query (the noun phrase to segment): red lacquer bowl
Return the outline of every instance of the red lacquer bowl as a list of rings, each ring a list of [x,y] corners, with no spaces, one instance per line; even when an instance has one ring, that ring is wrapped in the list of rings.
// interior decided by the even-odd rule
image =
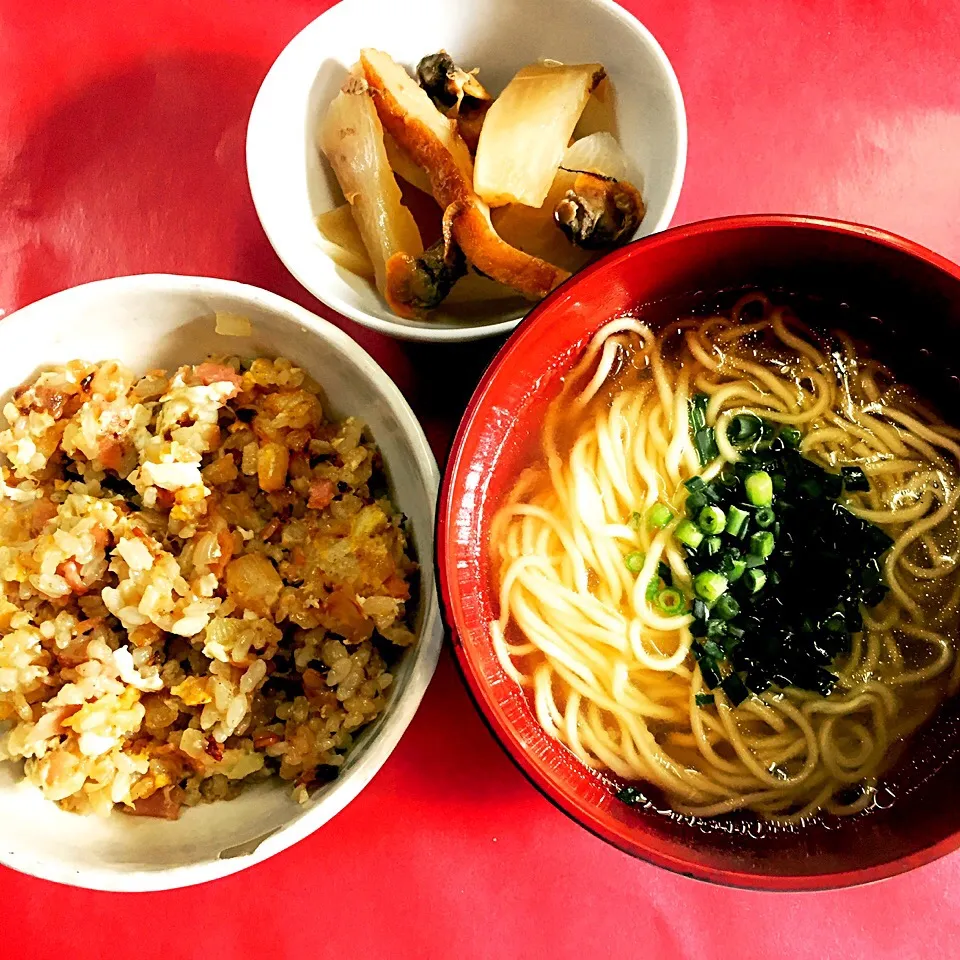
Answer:
[[[749,216],[713,220],[675,228],[612,253],[574,277],[533,310],[496,357],[473,396],[457,434],[445,474],[438,519],[438,565],[444,608],[463,675],[488,725],[523,772],[553,802],[583,826],[627,853],[683,874],[728,885],[773,890],[809,890],[848,886],[884,878],[926,863],[960,846],[960,709],[953,701],[914,739],[881,793],[884,807],[853,818],[825,820],[792,830],[761,828],[750,819],[689,823],[652,810],[630,808],[614,798],[611,786],[543,733],[524,694],[500,670],[486,628],[498,611],[488,552],[488,527],[497,506],[529,454],[547,404],[588,339],[604,322],[627,310],[666,298],[756,285],[849,304],[866,316],[875,315],[918,347],[917,354],[949,384],[941,365],[952,362],[960,342],[960,267],[909,241],[866,226],[791,216]]]

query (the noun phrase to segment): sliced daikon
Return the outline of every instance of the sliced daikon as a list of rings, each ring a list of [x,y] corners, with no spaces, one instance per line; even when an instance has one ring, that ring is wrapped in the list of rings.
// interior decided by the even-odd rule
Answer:
[[[568,170],[590,172],[618,180],[630,180],[630,167],[629,162],[621,146],[609,132],[599,132],[584,137],[571,144],[564,153],[560,166]]]
[[[411,212],[401,203],[401,194],[384,147],[382,127],[366,82],[362,77],[351,75],[329,108],[320,130],[319,144],[331,165],[350,208],[373,268],[377,288],[386,296],[386,263],[394,254],[401,253],[418,256],[423,250],[420,234]]]
[[[538,208],[546,198],[577,122],[591,93],[606,74],[599,63],[567,65],[550,62],[530,65],[519,71],[487,112],[480,135],[476,154],[474,185],[477,194],[491,206],[514,202]]]
[[[322,250],[338,265],[358,276],[374,280],[374,268],[364,244],[352,212],[350,204],[346,203],[317,217],[316,222],[320,236],[318,243]]]

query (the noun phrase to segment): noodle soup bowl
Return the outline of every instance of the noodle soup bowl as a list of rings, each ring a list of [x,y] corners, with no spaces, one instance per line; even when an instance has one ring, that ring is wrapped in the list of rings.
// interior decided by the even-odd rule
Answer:
[[[909,241],[866,226],[805,217],[749,216],[706,221],[673,229],[610,254],[562,286],[532,312],[499,353],[473,395],[454,443],[441,493],[437,539],[442,600],[464,679],[488,725],[527,778],[563,811],[604,840],[630,854],[682,874],[727,885],[770,890],[818,890],[871,882],[920,866],[960,846],[960,714],[956,700],[949,700],[910,740],[876,791],[871,808],[853,816],[820,815],[795,825],[775,825],[741,813],[706,820],[679,816],[657,801],[630,807],[615,797],[619,783],[584,764],[542,729],[530,699],[504,670],[489,633],[501,610],[490,545],[492,519],[523,469],[534,457],[549,403],[557,397],[594,334],[609,321],[643,308],[643,317],[655,326],[716,295],[757,288],[821,303],[831,328],[867,318],[879,336],[909,345],[901,373],[946,411],[960,409],[960,370],[949,369],[960,335],[960,267]]]

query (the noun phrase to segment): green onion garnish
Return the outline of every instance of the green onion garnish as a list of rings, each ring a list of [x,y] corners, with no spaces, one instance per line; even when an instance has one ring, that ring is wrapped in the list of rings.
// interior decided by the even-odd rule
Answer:
[[[752,505],[760,507],[770,507],[773,497],[773,487],[771,475],[765,471],[761,470],[749,474],[745,479],[744,484],[747,498]]]
[[[784,426],[779,433],[786,446],[792,449],[797,449],[800,445],[802,438],[800,431],[792,427]]]
[[[708,534],[715,534],[724,530],[726,521],[726,517],[722,509],[716,506],[711,505],[703,508],[699,514],[698,519],[698,523],[701,530]]]
[[[731,506],[727,512],[727,519],[725,527],[725,531],[732,536],[736,537],[741,535],[749,518],[749,514],[745,511],[736,506]]]
[[[712,571],[704,571],[696,576],[694,580],[694,590],[698,596],[708,603],[714,603],[726,590],[728,586],[728,580],[722,575]]]
[[[736,599],[728,594],[723,594],[716,602],[712,611],[716,616],[725,621],[734,619],[740,612],[740,606]]]
[[[647,519],[648,526],[652,529],[661,529],[669,524],[674,515],[668,507],[660,503],[656,503],[648,510]]]
[[[731,583],[738,581],[747,569],[746,562],[742,559],[732,556],[728,553],[722,558],[720,566],[720,571],[727,579]]]
[[[727,431],[728,440],[735,445],[744,445],[758,438],[761,434],[763,424],[759,417],[749,414],[739,414],[731,420]]]
[[[626,555],[624,562],[629,572],[636,574],[640,572],[644,564],[645,558],[645,554],[640,551],[635,551]]]
[[[673,588],[665,588],[658,593],[655,602],[656,606],[664,613],[670,615],[674,615],[682,613],[685,605],[684,596],[677,590]]]
[[[717,446],[713,428],[709,427],[704,427],[696,432],[694,436],[694,445],[696,449],[701,466],[705,466],[719,455],[719,451]]]
[[[703,694],[705,693],[699,693],[694,696],[695,703],[698,707],[702,707],[713,704],[715,701],[715,695],[711,693]]]
[[[674,532],[674,536],[679,542],[692,549],[698,548],[704,537],[704,535],[697,526],[689,520],[683,520],[677,527]]]
[[[774,548],[774,535],[768,531],[761,531],[754,534],[750,539],[750,554],[765,559],[769,557],[772,553]]]
[[[761,507],[754,513],[754,520],[761,529],[765,529],[771,527],[774,523],[776,518],[773,510],[769,507]]]
[[[712,556],[720,553],[723,547],[723,542],[719,536],[709,536],[704,540],[701,548],[707,556]]]
[[[763,570],[754,568],[745,571],[743,578],[743,582],[744,586],[751,594],[756,593],[762,589],[767,581],[767,577]]]

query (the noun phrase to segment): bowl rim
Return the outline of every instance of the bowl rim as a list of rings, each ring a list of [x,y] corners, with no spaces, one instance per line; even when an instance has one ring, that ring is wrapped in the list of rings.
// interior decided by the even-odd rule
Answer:
[[[802,876],[777,876],[695,864],[678,857],[651,850],[636,851],[597,818],[590,806],[557,793],[509,724],[502,723],[488,684],[479,677],[461,637],[454,616],[454,597],[459,594],[453,560],[454,501],[453,480],[461,471],[464,443],[489,406],[488,394],[502,367],[543,315],[548,314],[556,302],[570,294],[574,286],[596,272],[651,247],[664,246],[706,234],[765,228],[833,233],[866,240],[923,261],[960,282],[960,265],[920,244],[888,231],[856,222],[806,215],[782,214],[745,214],[713,218],[684,224],[638,240],[608,254],[578,272],[534,307],[494,356],[470,398],[451,445],[442,480],[435,533],[436,564],[441,600],[441,615],[452,642],[458,672],[485,725],[520,772],[554,807],[598,838],[637,859],[688,878],[727,887],[768,892],[820,892],[875,883],[928,864],[960,848],[960,829],[944,838],[887,863],[837,872],[827,872]]]
[[[0,841],[0,864],[32,877],[81,888],[120,893],[168,890],[190,886],[234,874],[278,854],[325,825],[359,795],[389,759],[420,706],[436,668],[444,637],[435,571],[428,582],[421,628],[403,697],[384,720],[383,727],[362,749],[371,761],[343,782],[339,790],[335,785],[321,803],[299,814],[266,836],[250,842],[255,845],[249,853],[173,866],[141,867],[128,870],[92,865],[77,869],[51,859],[7,852]],[[58,306],[65,321],[69,320],[72,300],[126,292],[152,292],[157,296],[230,296],[296,323],[349,356],[362,376],[374,387],[395,414],[427,499],[427,517],[437,500],[440,476],[437,462],[418,419],[394,381],[364,348],[335,325],[276,293],[237,281],[191,275],[151,273],[118,276],[68,287],[20,308],[3,318],[1,329],[7,337],[21,331],[27,336],[34,316]],[[435,552],[435,528],[428,532]]]
[[[273,97],[273,87],[280,83],[288,59],[298,54],[300,47],[308,45],[324,17],[350,5],[364,3],[364,0],[340,0],[303,27],[283,48],[271,65],[259,88],[248,119],[245,144],[245,158],[248,185],[259,222],[272,248],[287,270],[302,287],[328,307],[363,326],[402,340],[426,342],[468,342],[509,333],[521,323],[529,311],[521,307],[519,316],[462,326],[414,327],[397,320],[382,319],[321,288],[287,253],[284,230],[279,229],[267,209],[266,202],[258,185],[266,174],[260,129],[266,123]],[[685,173],[688,150],[688,126],[682,91],[672,63],[653,33],[634,15],[613,0],[579,0],[583,4],[597,7],[619,21],[623,28],[637,35],[659,67],[669,99],[677,134],[676,155],[662,215],[651,224],[650,236],[669,227],[678,204]]]

